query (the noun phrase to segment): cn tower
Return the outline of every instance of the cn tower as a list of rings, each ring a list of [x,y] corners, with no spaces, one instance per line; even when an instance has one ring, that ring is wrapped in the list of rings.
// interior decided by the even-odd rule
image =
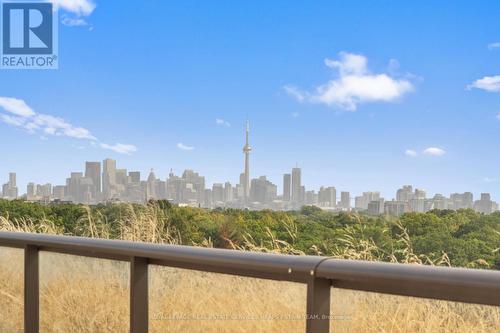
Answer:
[[[249,156],[252,149],[250,145],[249,144],[249,131],[250,129],[249,122],[247,119],[246,126],[246,143],[244,147],[243,146],[243,151],[245,155],[245,161],[244,182],[244,195],[245,203],[249,202],[248,201],[249,196],[250,192],[250,181],[249,160]]]

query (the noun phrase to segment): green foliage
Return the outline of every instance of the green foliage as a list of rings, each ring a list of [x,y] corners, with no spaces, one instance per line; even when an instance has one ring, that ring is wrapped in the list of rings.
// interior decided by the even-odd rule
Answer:
[[[8,230],[15,229],[27,231],[63,233],[70,235],[136,240],[165,243],[208,246],[271,252],[333,256],[342,258],[428,264],[483,268],[500,269],[500,211],[488,216],[469,210],[435,210],[425,213],[408,213],[399,218],[389,217],[374,217],[353,213],[333,213],[324,211],[316,207],[306,206],[299,211],[281,212],[267,210],[257,211],[230,209],[209,210],[189,207],[179,207],[166,201],[150,201],[147,205],[129,204],[117,204],[89,206],[68,204],[62,205],[42,205],[24,202],[19,200],[11,201],[0,200],[0,229]]]

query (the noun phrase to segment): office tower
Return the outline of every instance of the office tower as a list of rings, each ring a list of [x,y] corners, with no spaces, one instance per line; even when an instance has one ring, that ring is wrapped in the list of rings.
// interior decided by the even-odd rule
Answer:
[[[296,167],[292,169],[291,190],[291,199],[294,204],[299,205],[302,203],[301,198],[301,169],[297,167]]]
[[[2,196],[9,199],[16,199],[18,196],[18,190],[16,180],[16,173],[11,172],[10,174],[9,172],[9,182],[3,185],[2,188]]]
[[[36,195],[36,185],[34,183],[30,182],[27,186],[27,190],[26,195],[27,193],[27,199],[30,200],[34,199],[34,198]]]
[[[205,186],[205,178],[192,170],[185,170],[182,176],[183,182],[182,186],[184,187],[182,196],[183,196],[182,202],[188,203],[193,206],[200,204],[204,202]]]
[[[480,213],[486,214],[490,214],[495,210],[497,209],[496,203],[491,200],[491,197],[489,193],[481,193],[481,195],[480,200],[475,201],[474,204],[474,210],[475,210]]]
[[[69,200],[75,202],[80,202],[80,195],[81,191],[80,186],[80,181],[82,177],[83,179],[83,173],[78,172],[74,172],[70,174],[70,178],[67,178],[66,182],[66,186],[67,190],[66,194]]]
[[[99,162],[86,162],[85,173],[85,178],[87,178],[91,179],[93,184],[92,193],[92,198],[96,201],[100,199],[101,189],[101,163]]]
[[[341,194],[340,207],[343,209],[349,210],[350,208],[350,194],[349,192],[343,191]]]
[[[450,195],[450,209],[456,209],[454,210],[463,209],[470,209],[474,208],[473,194],[470,192],[466,192],[462,194],[458,193],[454,193]]]
[[[224,188],[224,200],[227,204],[228,203],[233,201],[234,194],[234,190],[230,182],[226,182]]]
[[[425,199],[426,197],[426,191],[422,189],[415,189],[415,196],[413,196],[417,199]]]
[[[305,186],[301,186],[300,188],[299,203],[300,207],[305,201],[305,192],[306,194]]]
[[[16,177],[16,173],[12,172],[10,173],[9,174],[9,183],[12,188],[15,187],[17,187]]]
[[[377,201],[380,200],[380,192],[363,192],[362,196],[359,196],[355,198],[355,208],[359,210],[364,210],[368,209],[368,204],[373,201]]]
[[[384,199],[378,199],[380,200],[370,201],[368,204],[367,209],[367,213],[371,215],[376,215],[383,214],[384,212],[385,207],[384,206]]]
[[[214,183],[212,187],[212,200],[213,204],[217,206],[221,206],[223,204],[224,198],[224,188],[223,184],[219,183]]]
[[[102,191],[104,200],[108,200],[112,198],[116,195],[115,190],[116,192],[116,161],[108,158],[103,161],[102,184]]]
[[[53,198],[59,200],[64,200],[65,198],[66,186],[59,185],[53,187]]]
[[[212,193],[211,189],[205,189],[204,192],[203,196],[204,198],[204,202],[203,206],[207,208],[212,208]]]
[[[408,202],[396,201],[392,200],[394,201],[386,201],[384,204],[384,210],[385,214],[398,217],[409,211]]]
[[[308,205],[317,205],[319,201],[318,200],[319,195],[313,190],[309,191],[305,191],[304,200],[305,204]]]
[[[318,194],[318,202],[321,207],[328,207],[332,208],[336,207],[336,188],[334,187],[330,187],[324,188],[326,187],[321,187]]]
[[[289,201],[291,200],[291,175],[289,174],[284,174],[283,177],[283,200],[288,202]]]
[[[448,209],[448,201],[446,197],[445,197],[441,194],[435,194],[435,195],[432,200],[432,207],[431,205],[430,209],[437,209],[441,210]]]
[[[411,185],[406,185],[399,189],[397,191],[396,196],[396,200],[399,201],[406,202],[413,198],[414,197],[413,188]]]
[[[45,198],[50,198],[52,195],[52,184],[48,183],[47,183],[43,185],[39,185],[39,190],[37,190],[37,194],[42,197]]]
[[[244,188],[244,198],[246,203],[248,199],[250,192],[250,165],[249,156],[252,149],[250,145],[249,144],[249,123],[247,120],[246,127],[246,142],[244,148],[243,146],[243,151],[245,156],[245,160],[244,181],[243,186]]]
[[[422,213],[426,211],[425,208],[425,199],[415,198],[413,198],[408,201],[411,213],[412,212],[417,212]]]
[[[180,203],[182,199],[181,197],[184,180],[174,174],[172,169],[171,168],[167,181],[166,185],[167,189],[167,199],[175,203]]]
[[[277,186],[269,181],[267,180],[266,176],[261,176],[256,179],[252,179],[250,190],[250,198],[252,202],[267,205],[277,198]]]
[[[470,192],[466,192],[462,194],[463,200],[464,208],[473,208],[473,194]]]
[[[140,172],[138,171],[133,171],[129,172],[129,182],[133,184],[137,184],[140,183]]]
[[[157,179],[156,177],[153,169],[151,169],[150,173],[147,179],[146,198],[146,200],[157,199],[158,197]]]
[[[121,185],[125,186],[126,185],[128,181],[127,170],[125,169],[118,169],[117,168],[115,177],[116,183],[117,185]]]

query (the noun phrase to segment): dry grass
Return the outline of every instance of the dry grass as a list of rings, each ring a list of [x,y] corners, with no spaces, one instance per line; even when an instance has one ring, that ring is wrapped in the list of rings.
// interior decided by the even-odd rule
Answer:
[[[150,266],[150,332],[304,332],[306,289],[304,285],[247,278],[162,267]],[[128,332],[128,282],[129,278],[128,263],[124,263],[41,252],[41,332]],[[500,308],[420,299],[334,289],[332,293],[332,332],[457,332],[500,332]],[[23,287],[22,282],[23,251],[0,248],[0,333],[13,333],[22,332]],[[152,207],[139,216],[132,211],[122,217],[120,238],[161,243],[179,243],[180,239],[175,230],[170,229],[158,211]],[[376,260],[377,248],[368,240],[346,235],[344,248],[332,250],[343,258]],[[61,233],[50,221],[11,221],[0,217],[0,230]],[[270,231],[269,243],[256,244],[250,237],[240,249],[245,250],[300,254],[290,244],[275,238]],[[78,222],[81,234],[91,237],[109,238],[110,232],[102,222],[90,215]],[[408,263],[447,264],[445,255],[438,263],[413,255],[410,236],[401,240],[408,243],[407,251],[396,255]],[[294,238],[294,225],[286,225]],[[201,245],[211,246],[209,239]]]

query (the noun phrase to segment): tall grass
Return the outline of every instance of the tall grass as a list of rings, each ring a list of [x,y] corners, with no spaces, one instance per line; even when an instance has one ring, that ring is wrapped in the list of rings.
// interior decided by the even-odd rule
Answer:
[[[238,277],[164,267],[150,266],[150,326],[152,332],[303,332],[305,327],[304,317],[306,294],[305,285]],[[124,263],[42,252],[40,257],[41,299],[41,332],[128,332],[128,263]],[[495,332],[500,330],[500,308],[467,304],[332,289],[332,332]],[[112,224],[101,216],[93,216],[89,208],[86,215],[77,222],[74,235],[101,238],[112,238],[168,244],[182,244],[180,233],[172,227],[160,208],[155,205],[149,205],[139,212],[130,206]],[[22,251],[0,248],[0,333],[22,332],[23,289],[22,284]],[[358,225],[344,233],[339,246],[329,250],[329,255],[349,259],[377,260],[389,256],[395,262],[418,264],[449,265],[446,254],[436,261],[413,253],[410,237],[402,227],[400,241],[404,249],[390,254],[384,253],[369,239],[363,236],[363,225]],[[242,244],[234,244],[228,238],[228,244],[237,250],[282,253],[298,255],[304,254],[294,248],[293,243],[298,236],[296,227],[290,219],[281,222],[289,233],[288,242],[278,239],[270,229],[266,230],[267,238],[258,242],[246,234]],[[33,220],[27,219],[16,220],[0,217],[0,230],[62,234],[63,230],[48,219]],[[208,238],[195,245],[211,247],[212,241]]]

